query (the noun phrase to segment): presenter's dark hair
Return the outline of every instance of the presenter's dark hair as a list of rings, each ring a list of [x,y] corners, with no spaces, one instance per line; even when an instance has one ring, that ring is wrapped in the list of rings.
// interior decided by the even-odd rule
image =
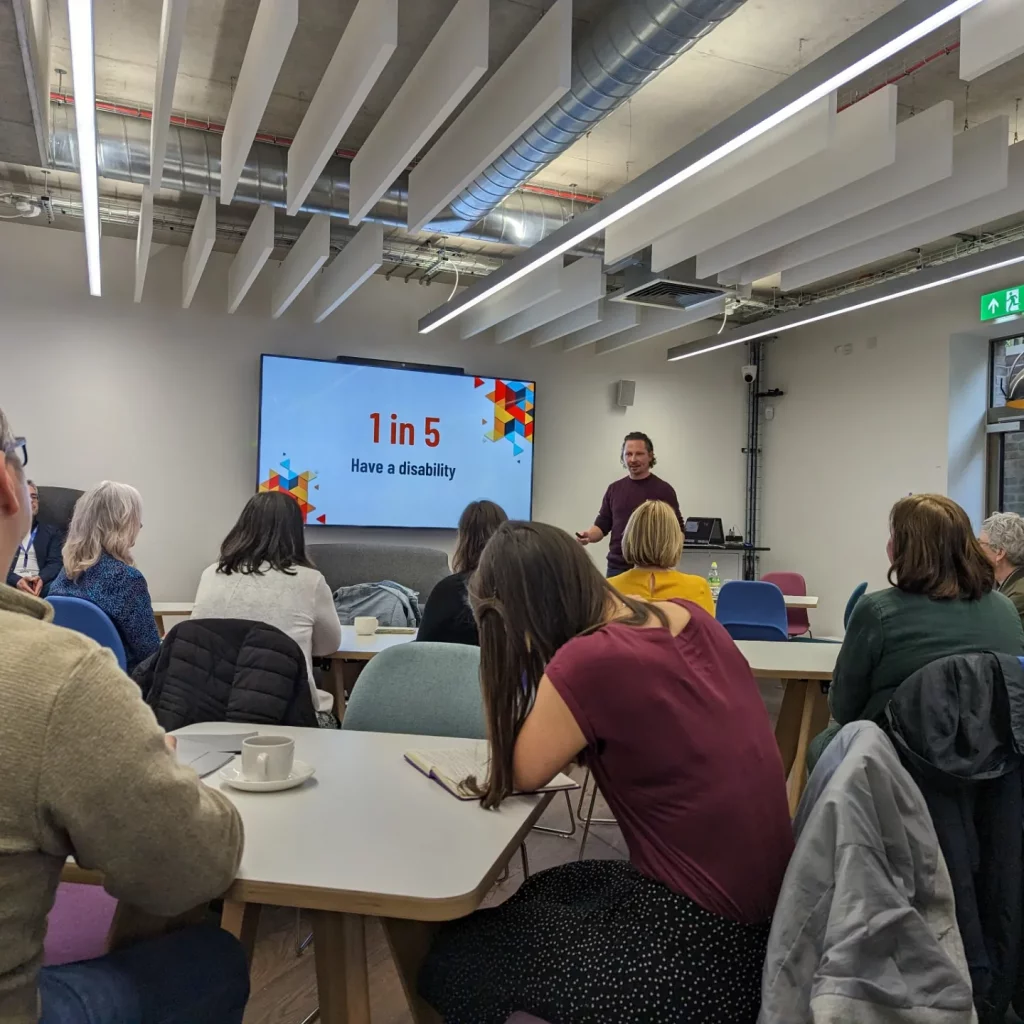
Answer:
[[[476,570],[485,546],[500,525],[508,520],[507,514],[500,506],[490,500],[479,500],[470,503],[464,510],[459,519],[456,547],[452,559],[453,570],[458,573],[467,573]]]
[[[624,439],[620,453],[620,461],[625,465],[625,459],[624,455],[626,444],[630,441],[643,441],[650,456],[650,465],[652,469],[655,466],[657,461],[654,453],[653,441],[645,433],[638,431],[634,431],[627,434]]]
[[[296,500],[284,492],[261,492],[249,499],[237,521],[222,543],[218,571],[227,575],[234,573],[261,575],[265,568],[294,575],[294,566],[313,567],[306,552],[303,528],[303,517]]]
[[[475,573],[470,577],[468,592],[480,636],[480,676],[492,755],[488,777],[476,786],[484,808],[496,807],[513,792],[513,757],[516,738],[533,704],[548,662],[565,643],[600,627],[614,608],[622,608],[615,620],[629,626],[643,626],[652,614],[663,626],[668,626],[668,618],[658,606],[616,593],[575,539],[554,526],[536,522],[509,521],[501,525],[488,543]]]

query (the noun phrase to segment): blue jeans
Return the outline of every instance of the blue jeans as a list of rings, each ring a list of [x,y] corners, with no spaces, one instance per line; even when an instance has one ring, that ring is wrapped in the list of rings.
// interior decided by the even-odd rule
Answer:
[[[209,924],[182,929],[123,949],[94,960],[42,968],[38,980],[42,1009],[40,1024],[241,1024],[249,992],[248,966],[240,944],[229,933]]]

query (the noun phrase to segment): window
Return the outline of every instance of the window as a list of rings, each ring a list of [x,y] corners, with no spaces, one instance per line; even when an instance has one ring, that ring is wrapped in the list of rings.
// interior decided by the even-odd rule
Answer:
[[[988,413],[987,483],[988,487],[987,501],[988,511],[1009,511],[1024,515],[1024,336],[992,341],[990,369],[990,407]]]

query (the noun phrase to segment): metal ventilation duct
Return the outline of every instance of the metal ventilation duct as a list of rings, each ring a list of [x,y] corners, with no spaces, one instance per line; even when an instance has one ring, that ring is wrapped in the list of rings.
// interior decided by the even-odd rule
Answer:
[[[424,230],[489,242],[529,247],[571,219],[575,211],[571,200],[516,190],[743,4],[746,0],[623,0],[596,24],[574,53],[571,90],[485,170]],[[221,137],[213,133],[171,125],[162,186],[188,193],[219,194]],[[149,178],[149,121],[97,111],[98,173],[108,178],[147,185]],[[257,141],[250,150],[234,198],[241,201],[286,207],[287,149]],[[347,220],[350,160],[334,156],[323,170],[301,209],[308,214],[324,212]],[[73,113],[65,104],[52,104],[52,143],[54,167],[77,172],[77,144]],[[366,218],[403,230],[407,223],[407,176],[401,176]]]
[[[518,191],[469,231],[469,225],[446,218],[433,221],[423,230],[488,242],[528,247],[567,222],[574,213],[572,200]],[[97,110],[97,159],[100,176],[142,185],[150,183],[150,121]],[[164,188],[194,194],[219,194],[221,137],[214,133],[171,125],[162,182]],[[286,207],[287,148],[257,141],[250,150],[234,198],[239,202]],[[327,164],[301,208],[306,214],[325,213],[347,221],[350,160],[334,156]],[[77,173],[79,164],[74,112],[70,105],[51,103],[53,167]],[[407,178],[403,175],[385,194],[366,219],[404,230],[407,222]]]
[[[574,52],[572,82],[569,92],[459,194],[449,207],[453,220],[473,224],[487,215],[520,185],[527,181],[572,145],[647,82],[743,5],[744,0],[623,0],[598,22]]]

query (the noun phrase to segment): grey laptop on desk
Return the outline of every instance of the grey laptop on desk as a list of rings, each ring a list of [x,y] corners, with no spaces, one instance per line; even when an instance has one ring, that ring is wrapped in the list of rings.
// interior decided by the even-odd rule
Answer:
[[[721,519],[706,517],[690,517],[685,520],[684,535],[685,544],[707,546],[724,544],[724,532]]]

